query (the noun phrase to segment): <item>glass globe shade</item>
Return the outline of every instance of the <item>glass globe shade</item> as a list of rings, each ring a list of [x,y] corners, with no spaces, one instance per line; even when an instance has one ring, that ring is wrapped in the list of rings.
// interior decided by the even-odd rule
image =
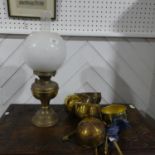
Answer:
[[[66,49],[64,41],[57,33],[49,32],[33,32],[27,37],[24,43],[22,48],[25,61],[34,71],[45,72],[51,72],[55,71],[61,66],[64,61],[66,54]]]

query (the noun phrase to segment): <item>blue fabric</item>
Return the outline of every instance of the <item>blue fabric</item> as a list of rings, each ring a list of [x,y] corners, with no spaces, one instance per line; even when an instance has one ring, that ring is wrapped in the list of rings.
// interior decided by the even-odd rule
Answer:
[[[119,134],[123,131],[130,127],[129,123],[126,119],[120,118],[116,118],[114,119],[113,119],[112,123],[107,128],[107,134],[109,138],[112,138],[117,141],[119,140]]]

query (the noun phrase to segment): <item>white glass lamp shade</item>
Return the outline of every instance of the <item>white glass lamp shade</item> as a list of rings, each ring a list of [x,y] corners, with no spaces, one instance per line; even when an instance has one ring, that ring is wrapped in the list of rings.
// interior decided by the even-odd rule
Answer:
[[[25,61],[33,70],[33,71],[46,72],[51,72],[55,71],[61,66],[64,61],[66,54],[66,49],[64,41],[57,33],[47,32],[34,32],[27,37],[23,45],[23,53]]]

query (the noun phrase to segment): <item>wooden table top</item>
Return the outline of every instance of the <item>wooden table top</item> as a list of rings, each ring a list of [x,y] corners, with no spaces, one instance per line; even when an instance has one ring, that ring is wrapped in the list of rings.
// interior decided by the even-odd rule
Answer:
[[[56,126],[47,128],[38,128],[32,125],[31,120],[32,117],[39,106],[37,105],[22,105],[12,104],[3,115],[0,121],[0,155],[94,155],[93,149],[87,149],[80,146],[73,140],[72,141],[64,142],[62,140],[62,136],[71,131],[75,128],[77,122],[75,118],[69,117],[65,110],[63,105],[56,105],[52,106],[59,115],[59,122]],[[119,143],[125,155],[155,155],[155,129],[153,125],[151,126],[149,121],[142,117],[138,111],[134,109],[128,108],[127,113],[129,121],[131,125],[131,128],[124,132],[121,136]],[[103,155],[103,150],[101,146],[99,149],[99,155]],[[115,152],[111,154],[116,154]],[[152,120],[152,124],[154,123]]]

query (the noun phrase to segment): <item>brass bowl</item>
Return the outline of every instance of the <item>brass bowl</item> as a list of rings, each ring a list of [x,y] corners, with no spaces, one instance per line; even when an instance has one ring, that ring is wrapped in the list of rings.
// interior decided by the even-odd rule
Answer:
[[[76,134],[77,139],[80,145],[84,146],[85,147],[94,147],[94,148],[104,143],[105,137],[105,127],[104,122],[103,122],[100,120],[96,118],[90,117],[88,118],[86,118],[79,123],[77,127]]]
[[[109,123],[112,122],[113,118],[119,117],[119,118],[123,117],[121,118],[126,118],[126,111],[127,107],[125,105],[119,104],[112,104],[105,107],[102,107],[101,109],[101,113],[104,120]]]
[[[97,104],[85,103],[81,103],[83,104],[76,104],[75,107],[75,114],[78,118],[82,119],[86,117],[92,117],[101,118],[101,110],[99,105]]]

